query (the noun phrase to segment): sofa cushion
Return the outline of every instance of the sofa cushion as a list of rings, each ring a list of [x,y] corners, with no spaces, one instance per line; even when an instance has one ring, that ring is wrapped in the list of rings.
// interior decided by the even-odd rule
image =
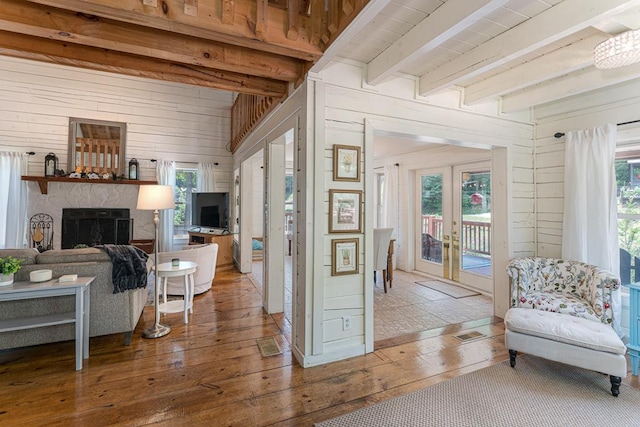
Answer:
[[[52,250],[41,253],[37,257],[37,264],[45,264],[68,263],[110,261],[109,255],[100,249],[92,248],[82,248],[80,249],[74,249]]]
[[[584,301],[573,295],[555,292],[531,291],[526,294],[520,296],[518,307],[531,308],[545,311],[566,314],[587,319],[592,321],[601,322],[602,307],[592,307]]]
[[[506,328],[511,331],[544,338],[577,346],[610,353],[625,355],[626,347],[611,326],[599,322],[562,314],[522,308],[512,308],[507,311],[504,319]]]
[[[0,249],[0,258],[11,256],[22,261],[20,265],[27,265],[36,264],[36,259],[39,253],[34,247],[30,249]]]

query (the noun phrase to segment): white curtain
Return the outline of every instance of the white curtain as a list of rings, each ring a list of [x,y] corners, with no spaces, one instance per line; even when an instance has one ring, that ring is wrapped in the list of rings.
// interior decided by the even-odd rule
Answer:
[[[159,219],[160,219],[158,228],[159,233],[158,252],[169,252],[173,250],[173,233],[174,211],[173,209],[166,209],[164,210],[160,210]],[[176,169],[175,162],[169,161],[157,160],[157,176],[158,184],[165,185],[172,185],[175,189],[176,175]]]
[[[216,191],[216,186],[214,173],[214,169],[215,165],[212,163],[198,163],[197,174],[197,192],[212,192]]]
[[[384,168],[384,184],[382,206],[382,221],[383,227],[389,228],[393,228],[392,239],[395,239],[396,247],[400,247],[399,232],[399,220],[399,198],[399,175],[398,171],[399,167],[395,165],[386,165]]]
[[[21,176],[27,174],[27,169],[28,155],[15,152],[0,152],[0,249],[5,248],[22,248],[26,247],[27,216],[27,186],[26,181],[21,181]]]
[[[610,124],[605,126],[586,130],[567,132],[566,136],[565,159],[564,204],[562,251],[562,258],[589,263],[608,270],[617,275],[619,274],[619,257],[615,171],[616,125]],[[612,308],[614,316],[614,329],[620,334],[621,306],[619,289],[612,297]]]

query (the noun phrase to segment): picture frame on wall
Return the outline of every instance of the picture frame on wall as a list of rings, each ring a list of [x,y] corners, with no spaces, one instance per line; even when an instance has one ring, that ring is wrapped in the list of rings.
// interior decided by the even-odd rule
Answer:
[[[329,233],[362,233],[361,222],[361,214],[362,191],[358,190],[329,190],[329,206],[330,210],[329,221]]]
[[[348,239],[332,239],[332,254],[331,258],[332,276],[354,274],[358,274],[359,272],[358,255],[358,238],[352,238]]]
[[[333,181],[345,181],[360,182],[360,147],[343,145],[333,145],[333,158],[334,162],[333,173]]]

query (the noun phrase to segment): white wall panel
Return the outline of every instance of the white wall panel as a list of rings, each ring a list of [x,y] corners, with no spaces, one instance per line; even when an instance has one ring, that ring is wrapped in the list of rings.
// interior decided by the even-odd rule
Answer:
[[[126,161],[135,156],[140,162],[140,180],[155,180],[155,165],[150,159],[174,160],[178,162],[219,162],[215,174],[218,191],[229,191],[231,179],[231,154],[226,148],[229,140],[231,93],[197,87],[4,57],[0,57],[0,150],[15,151],[33,151],[37,154],[29,158],[29,175],[44,175],[44,156],[51,151],[59,157],[59,167],[67,171],[69,117],[125,122],[127,126]],[[51,214],[54,219],[54,246],[60,247],[61,209],[65,207],[129,207],[135,220],[134,238],[149,238],[154,235],[150,215],[135,212],[137,187],[106,184],[49,184],[49,195],[41,195],[35,183],[29,183],[30,193],[28,215],[42,212]]]
[[[350,189],[365,190],[368,180],[375,179],[366,172],[388,164],[400,163],[400,195],[400,241],[396,253],[399,268],[412,268],[407,260],[410,238],[407,223],[412,213],[409,186],[413,170],[425,168],[491,159],[491,146],[507,147],[512,150],[508,185],[513,193],[511,203],[513,222],[510,251],[514,254],[534,254],[535,246],[533,127],[528,124],[459,108],[459,94],[445,94],[442,104],[448,103],[446,107],[414,98],[416,81],[407,79],[394,79],[371,90],[362,90],[361,67],[350,63],[334,63],[319,76],[322,80],[316,87],[315,95],[321,87],[326,98],[321,122],[316,121],[316,126],[324,126],[324,140],[314,141],[323,146],[322,157],[323,171],[316,171],[316,178],[321,180],[324,190],[325,210],[319,227],[324,231],[324,256],[316,259],[316,268],[320,263],[324,276],[323,352],[313,363],[334,358],[336,354],[350,354],[362,350],[364,324],[357,322],[366,300],[362,298],[373,287],[371,268],[364,260],[364,254],[369,251],[367,235],[373,232],[365,228],[361,234],[328,234],[328,189]],[[380,124],[390,123],[403,133],[444,139],[445,144],[420,151],[376,160],[373,165],[362,164],[363,173],[361,182],[333,182],[333,167],[332,148],[334,143],[361,146],[363,160],[373,148],[364,144],[365,121],[371,123],[374,129]],[[336,238],[358,237],[360,244],[360,274],[331,277],[331,241]],[[352,331],[342,331],[342,318],[346,315],[352,316]],[[363,224],[372,224],[371,213],[364,211]]]

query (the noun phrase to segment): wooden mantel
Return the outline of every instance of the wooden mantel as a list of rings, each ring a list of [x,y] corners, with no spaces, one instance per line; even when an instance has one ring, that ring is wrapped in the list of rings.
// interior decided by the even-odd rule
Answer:
[[[57,177],[24,176],[22,176],[22,180],[27,181],[34,181],[38,183],[42,195],[48,193],[48,183],[51,182],[87,183],[94,184],[114,184],[137,185],[153,185],[157,184],[157,181],[125,180],[96,179],[80,178]]]

